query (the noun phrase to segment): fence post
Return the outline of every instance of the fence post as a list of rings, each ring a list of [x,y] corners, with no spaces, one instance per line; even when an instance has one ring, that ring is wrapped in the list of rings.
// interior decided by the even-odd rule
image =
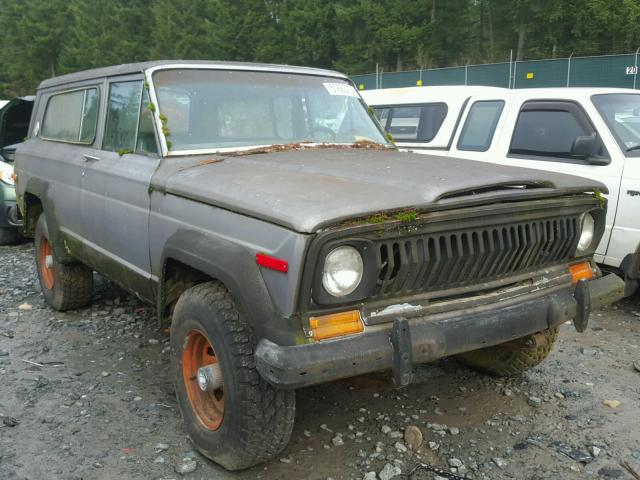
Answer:
[[[568,57],[567,77],[566,87],[568,88],[570,86],[570,82],[571,64],[571,59],[573,55],[574,52],[573,51],[570,55],[569,59]]]
[[[468,85],[468,61],[465,65],[465,86]]]
[[[517,75],[517,59],[514,63],[513,74],[513,89],[516,89],[517,87],[516,83]]]
[[[636,89],[636,85],[638,66],[638,55],[640,51],[640,47],[639,46],[635,53],[635,59],[634,68],[635,66],[634,74],[633,85],[633,89]]]
[[[510,52],[509,71],[508,82],[508,86],[509,90],[511,88],[512,72],[513,51],[511,48]]]

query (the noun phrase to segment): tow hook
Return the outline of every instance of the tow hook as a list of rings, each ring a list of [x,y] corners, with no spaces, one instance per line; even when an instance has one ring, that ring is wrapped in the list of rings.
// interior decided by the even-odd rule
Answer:
[[[587,330],[591,308],[591,300],[588,282],[586,279],[581,279],[577,284],[574,293],[574,297],[576,301],[576,313],[573,322],[576,330],[581,333]]]
[[[222,377],[222,372],[219,364],[215,363],[201,367],[197,371],[197,379],[199,387],[203,392],[217,390],[223,386]]]

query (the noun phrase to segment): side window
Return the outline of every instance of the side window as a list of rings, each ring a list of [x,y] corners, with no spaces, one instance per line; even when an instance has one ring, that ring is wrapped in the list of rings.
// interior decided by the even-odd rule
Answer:
[[[595,131],[588,125],[588,121],[583,113],[579,111],[577,106],[560,102],[544,102],[538,106],[532,105],[525,105],[519,114],[511,143],[510,154],[531,155],[569,158],[573,157],[574,144],[579,137],[595,135]]]
[[[391,109],[389,108],[383,107],[385,108],[376,108],[374,109],[374,113],[375,115],[383,126],[386,126],[387,120]]]
[[[377,108],[375,111],[380,121],[386,129],[396,140],[403,141],[429,142],[436,136],[446,117],[448,109],[446,104],[442,103],[406,106],[384,107]]]
[[[137,81],[120,82],[112,83],[110,86],[106,125],[102,148],[111,151],[135,151],[136,147],[138,121],[140,117],[140,111],[143,87],[142,81]]]
[[[150,154],[157,155],[158,151],[154,128],[154,123],[153,114],[149,107],[150,103],[148,92],[144,89],[142,97],[142,104],[140,110],[140,116],[138,124],[138,130],[136,140],[136,146],[135,151],[139,153]]]
[[[477,101],[471,106],[457,145],[458,150],[467,151],[476,151],[483,152],[488,150],[490,146],[499,120],[504,107],[504,101]]]
[[[387,128],[388,132],[392,134],[395,139],[400,140],[413,140],[417,139],[420,120],[420,107],[396,107],[392,109],[390,121]]]
[[[95,137],[99,105],[99,96],[97,88],[90,88],[52,95],[48,100],[40,136],[45,139],[76,143],[89,144],[93,143]]]

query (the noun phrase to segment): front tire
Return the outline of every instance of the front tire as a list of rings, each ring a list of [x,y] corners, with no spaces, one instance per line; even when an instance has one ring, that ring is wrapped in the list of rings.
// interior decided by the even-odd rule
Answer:
[[[496,376],[505,377],[518,375],[540,364],[550,353],[557,339],[558,333],[558,328],[550,328],[538,333],[520,338],[511,342],[460,354],[456,356],[459,361],[477,370]]]
[[[274,458],[285,448],[291,435],[295,414],[295,392],[276,389],[260,376],[255,367],[253,334],[251,329],[238,310],[230,294],[223,285],[217,282],[208,282],[191,287],[181,295],[174,310],[171,330],[172,374],[179,406],[190,438],[197,449],[204,455],[229,470],[244,469]],[[222,376],[222,386],[212,391],[203,391],[198,384],[197,370],[208,365],[217,365]]]
[[[36,225],[34,242],[35,248],[35,260],[40,286],[46,302],[54,309],[60,311],[71,310],[85,307],[91,303],[93,291],[93,271],[80,263],[61,263],[57,260],[53,250],[46,221],[44,214],[41,214]]]

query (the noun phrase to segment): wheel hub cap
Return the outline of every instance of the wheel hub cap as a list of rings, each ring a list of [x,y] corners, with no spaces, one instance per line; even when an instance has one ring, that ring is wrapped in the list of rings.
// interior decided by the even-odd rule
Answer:
[[[197,379],[199,387],[203,392],[210,391],[214,391],[222,387],[222,373],[219,364],[216,363],[199,368],[197,372]]]

